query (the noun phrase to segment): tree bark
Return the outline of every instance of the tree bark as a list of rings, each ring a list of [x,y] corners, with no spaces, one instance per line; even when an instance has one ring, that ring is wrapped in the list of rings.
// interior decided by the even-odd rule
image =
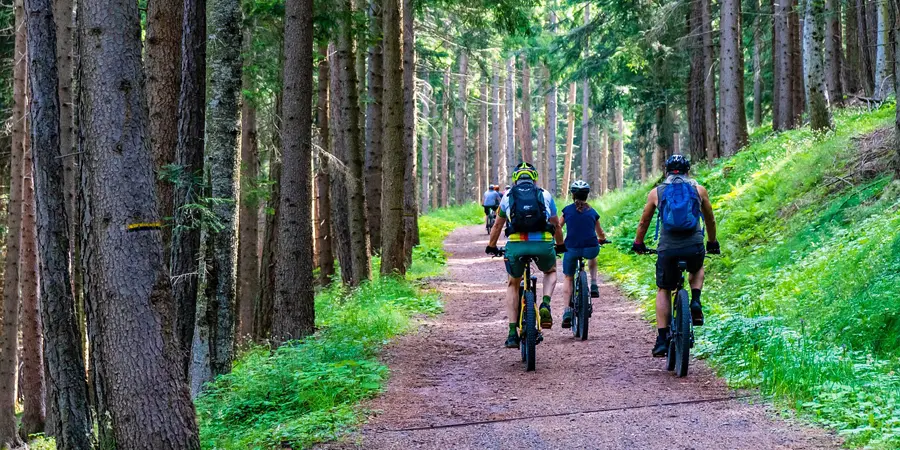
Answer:
[[[747,129],[744,96],[744,71],[741,24],[741,0],[721,0],[720,30],[720,47],[721,51],[720,62],[720,148],[722,156],[729,156],[733,155],[747,144]]]
[[[582,80],[582,106],[581,129],[581,141],[580,145],[581,157],[581,180],[588,180],[590,177],[590,153],[589,134],[590,100],[590,89],[588,77]],[[586,4],[584,10],[584,25],[587,26],[590,22],[590,4]],[[584,50],[584,57],[588,55],[589,44],[586,42]]]
[[[517,164],[516,151],[516,138],[515,115],[515,97],[516,93],[515,80],[515,58],[511,57],[507,60],[506,69],[507,73],[506,84],[506,116],[507,146],[506,151],[507,175],[511,177]]]
[[[896,55],[900,55],[900,27],[900,0],[891,0],[891,8],[893,19],[893,31],[891,43],[893,55],[895,55],[893,67],[892,74],[893,72],[894,92],[900,92],[900,59]],[[895,140],[894,144],[896,151],[895,159],[900,160],[900,108],[895,108]],[[896,170],[894,174],[900,174],[900,170]]]
[[[22,331],[22,384],[19,389],[23,392],[23,412],[21,424],[21,434],[24,438],[44,431],[46,418],[46,392],[43,351],[43,328],[40,313],[38,274],[39,268],[37,252],[36,227],[36,213],[33,178],[33,160],[31,150],[26,139],[26,146],[24,150],[23,175],[21,250],[21,261],[19,266],[21,294],[21,306],[20,327]]]
[[[284,52],[285,57],[284,76],[284,98],[282,113],[284,122],[282,142],[283,163],[279,206],[281,214],[278,226],[278,241],[276,255],[274,314],[272,334],[276,342],[284,342],[313,334],[315,325],[311,215],[309,200],[311,196],[312,149],[313,43],[313,0],[286,2]],[[358,117],[350,117],[352,127],[358,127]],[[355,142],[359,143],[358,133]],[[355,102],[352,107],[359,108]]]
[[[180,82],[183,0],[154,0],[147,3],[146,53],[146,88],[149,111],[149,140],[155,168],[157,172],[156,185],[159,207],[159,216],[164,219],[173,216],[173,185],[170,179],[158,176],[164,167],[175,162],[175,155],[178,139],[178,100]],[[165,226],[162,233],[163,239],[164,253],[168,258],[171,233],[171,228]]]
[[[532,140],[533,132],[533,126],[531,116],[531,98],[530,67],[527,59],[527,55],[523,53],[521,57],[522,71],[521,105],[522,131],[522,150],[525,161],[534,164],[535,157]]]
[[[88,195],[86,220],[90,222],[87,251],[92,255],[89,277],[100,289],[91,296],[97,334],[92,341],[95,368],[110,417],[115,445],[119,448],[148,449],[198,449],[199,445],[193,408],[179,363],[179,346],[174,334],[175,314],[170,281],[164,263],[151,155],[146,152],[148,123],[142,80],[139,10],[136,4],[119,4],[103,0],[86,0],[83,5],[86,34],[82,36],[85,49],[93,49],[82,56],[85,106],[83,144],[87,166],[85,184]],[[47,154],[46,175],[37,173],[38,222],[45,225],[40,198],[42,184],[51,189],[59,171]],[[39,153],[35,152],[36,167],[41,167]],[[54,344],[48,340],[47,347],[56,348]]]
[[[320,270],[320,284],[324,286],[329,284],[335,273],[333,244],[334,238],[332,233],[330,168],[331,138],[329,116],[329,91],[330,69],[328,58],[327,46],[319,45],[320,59],[318,76],[317,121],[321,150],[318,154],[317,191],[317,212],[316,216],[318,221],[315,225],[317,229],[318,266]]]
[[[616,128],[615,132],[616,136],[615,145],[612,150],[615,156],[615,178],[616,188],[621,189],[624,187],[624,120],[622,110],[616,110],[614,119]]]
[[[455,168],[454,173],[454,198],[455,204],[461,204],[465,202],[466,183],[465,172],[466,164],[468,160],[467,155],[467,136],[468,132],[467,113],[467,101],[468,89],[467,85],[468,63],[468,50],[461,50],[458,57],[459,67],[459,80],[457,100],[454,110],[455,113],[453,135]]]
[[[809,113],[810,127],[814,130],[824,130],[831,128],[831,114],[827,98],[825,65],[823,63],[823,50],[822,46],[823,30],[823,12],[825,0],[805,0],[804,52],[806,72],[806,97],[809,103]]]
[[[369,20],[368,31],[372,44],[368,47],[367,56],[368,67],[366,84],[368,92],[366,105],[365,126],[365,186],[366,220],[369,230],[370,242],[372,249],[377,251],[381,245],[381,228],[382,169],[383,149],[382,143],[383,125],[383,97],[384,81],[382,27],[383,29],[381,0],[369,0],[368,16]]]
[[[842,40],[840,19],[841,15],[841,0],[824,0],[824,44],[825,84],[827,89],[829,105],[840,106],[843,101],[842,64]]]
[[[382,260],[381,271],[382,275],[396,275],[401,277],[405,275],[406,263],[404,248],[405,238],[403,218],[403,195],[407,153],[403,146],[404,119],[401,14],[400,0],[383,0],[384,72],[384,118],[383,141],[385,151],[383,162],[384,166],[383,191],[400,194],[383,196],[381,205],[383,229],[382,233]],[[468,54],[463,50],[460,61],[462,77],[460,91],[463,108],[462,114],[457,113],[457,119],[464,118],[466,58]],[[460,148],[464,150],[464,132],[461,140],[454,139],[457,146],[457,160],[459,160]],[[463,187],[457,178],[456,200],[461,202]],[[459,132],[463,129],[457,125]]]
[[[706,122],[705,115],[707,109],[705,103],[706,96],[705,91],[705,79],[707,75],[704,61],[705,55],[703,44],[701,20],[703,1],[691,1],[691,7],[688,13],[687,28],[687,34],[690,38],[687,44],[691,52],[691,57],[688,84],[686,92],[689,138],[690,153],[693,160],[698,161],[707,159]],[[655,147],[656,136],[654,132],[650,143]]]
[[[567,102],[567,128],[566,141],[565,158],[563,176],[563,184],[562,188],[564,191],[568,189],[571,183],[574,142],[575,117],[574,108],[576,104],[576,92],[577,86],[574,82],[570,83]]]
[[[501,103],[499,73],[500,70],[498,61],[494,60],[492,65],[491,84],[491,121],[490,132],[491,136],[490,151],[490,173],[489,177],[492,183],[501,183],[500,170],[500,157],[502,153],[501,138],[501,124],[503,121],[501,113]]]
[[[274,212],[266,216],[262,255],[260,265],[260,292],[255,304],[253,332],[255,341],[263,342],[269,339],[272,334],[274,313],[276,251],[279,239],[278,227],[281,214],[278,206],[280,202],[281,160],[274,159],[274,154],[270,159],[269,165],[270,169],[269,178],[272,182],[269,202],[269,206]],[[281,111],[281,93],[276,96],[276,111]],[[276,147],[280,147],[281,140],[277,132],[274,138],[278,141]],[[281,123],[280,119],[276,118],[276,123]]]
[[[259,236],[258,224],[259,220],[259,197],[256,191],[259,172],[259,160],[255,98],[256,93],[246,66],[243,78],[243,93],[252,93],[249,97],[243,94],[241,109],[241,161],[239,227],[237,272],[238,276],[238,325],[237,335],[239,343],[251,339],[252,331],[254,304],[259,288],[259,260],[258,256]],[[245,48],[249,49],[252,39],[250,32],[245,30]]]
[[[720,156],[719,139],[716,106],[716,89],[715,72],[713,67],[715,50],[712,38],[712,33],[710,5],[710,0],[700,0],[700,20],[703,54],[704,100],[704,107],[706,155],[708,161],[712,161]]]
[[[601,133],[599,147],[600,151],[599,172],[599,179],[598,192],[602,195],[606,193],[609,189],[609,179],[608,175],[609,169],[609,136],[608,131],[605,126]]]
[[[486,83],[481,82],[480,96],[478,106],[478,126],[475,147],[475,193],[476,199],[487,190],[488,184],[486,180],[488,178],[487,159],[487,97],[488,87]]]
[[[449,128],[449,115],[451,88],[449,73],[449,69],[444,73],[443,82],[442,99],[441,122],[440,165],[440,206],[445,207],[449,206],[449,144],[448,140]]]
[[[889,78],[891,77],[892,65],[889,52],[890,38],[890,26],[891,22],[888,1],[877,1],[877,33],[875,73],[875,90],[874,97],[877,99],[882,99],[887,97],[893,93],[893,83]]]
[[[773,74],[774,80],[773,103],[773,131],[783,131],[793,128],[793,90],[794,78],[792,74],[794,67],[791,40],[791,31],[790,19],[792,3],[775,1],[773,12]]]
[[[547,175],[547,187],[553,195],[559,195],[561,191],[558,184],[557,139],[558,116],[557,95],[557,86],[550,81],[549,70],[544,70],[547,77],[548,83],[550,83],[549,90],[546,96],[547,114],[546,112],[547,130],[546,146],[547,150],[547,157],[549,169]],[[555,13],[551,13],[551,23],[555,25]]]
[[[188,206],[196,203],[200,197],[204,149],[206,86],[206,0],[185,0],[182,27],[181,66],[181,82],[178,107],[178,139],[175,156],[175,163],[179,171],[179,177],[174,187],[173,224],[172,242],[169,268],[173,287],[176,311],[175,322],[175,334],[180,346],[183,373],[186,378],[189,373],[194,329],[195,325],[199,275],[200,224],[198,218]]]
[[[762,99],[763,95],[762,74],[761,49],[763,12],[759,0],[753,0],[753,5],[757,14],[753,24],[753,33],[752,37],[753,41],[752,57],[753,71],[753,123],[754,127],[760,127],[762,124]]]
[[[402,0],[403,80],[403,103],[404,107],[403,116],[404,125],[403,146],[406,152],[406,165],[404,175],[403,202],[404,249],[407,268],[412,262],[412,255],[413,247],[419,243],[417,190],[417,159],[418,155],[416,137],[417,120],[416,101],[416,62],[413,0]]]
[[[19,270],[22,217],[23,172],[24,140],[25,89],[26,61],[21,56],[26,52],[26,23],[22,3],[17,1],[15,7],[15,24],[16,28],[14,69],[14,101],[12,123],[12,144],[10,160],[10,184],[7,207],[7,224],[5,266],[3,272],[3,303],[0,312],[0,395],[0,448],[17,448],[23,445],[17,432],[17,421],[15,416],[17,383],[19,318]]]
[[[858,37],[857,22],[857,13],[855,0],[849,0],[843,10],[844,15],[843,20],[844,27],[842,40],[846,43],[844,58],[842,66],[844,81],[844,90],[849,93],[858,93],[860,89],[861,55]]]
[[[422,136],[422,150],[421,197],[421,212],[424,214],[429,211],[431,203],[431,185],[431,157],[432,125],[433,121],[431,115],[431,102],[433,101],[432,90],[430,83],[426,82],[423,86],[422,117],[425,118],[425,129]]]
[[[872,46],[870,42],[869,23],[867,19],[867,4],[871,3],[864,0],[856,0],[855,4],[856,6],[857,40],[860,51],[860,78],[862,87],[867,95],[873,95],[874,91],[874,76],[872,51]]]
[[[792,120],[792,127],[798,127],[802,125],[802,117],[806,106],[804,81],[805,73],[802,51],[802,27],[803,23],[800,19],[802,12],[799,8],[799,2],[795,0],[790,16],[790,24],[792,56],[793,67],[791,73],[793,78],[792,85],[792,94],[793,98],[792,103],[793,109],[791,118]]]

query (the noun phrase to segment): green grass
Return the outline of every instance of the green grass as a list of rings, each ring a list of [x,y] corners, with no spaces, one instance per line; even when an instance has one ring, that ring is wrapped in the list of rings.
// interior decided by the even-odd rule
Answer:
[[[749,148],[713,167],[701,167],[695,175],[710,190],[724,255],[709,260],[704,297],[710,315],[709,325],[698,330],[699,352],[735,386],[756,386],[780,404],[789,406],[846,437],[848,445],[890,449],[900,446],[900,276],[900,184],[888,175],[868,180],[844,181],[857,148],[852,138],[893,124],[893,104],[871,113],[845,109],[836,116],[836,130],[820,137],[805,129],[773,135],[767,128],[755,131]],[[626,292],[642,301],[648,317],[652,317],[654,258],[633,255],[628,252],[649,184],[610,194],[598,202],[602,223],[616,244],[616,250],[601,251],[601,265]]]
[[[353,291],[347,291],[336,284],[316,295],[317,334],[305,340],[273,350],[266,347],[252,348],[241,355],[230,374],[218,378],[196,402],[202,447],[208,449],[241,449],[306,448],[316,443],[331,440],[353,429],[364,417],[357,403],[380,393],[388,375],[388,369],[378,359],[379,349],[393,337],[408,330],[415,316],[438,314],[441,310],[438,294],[421,290],[415,283],[389,278],[377,278]],[[455,227],[480,223],[481,210],[474,204],[439,210],[420,218],[420,246],[415,250],[409,279],[441,274],[446,261],[441,242]]]

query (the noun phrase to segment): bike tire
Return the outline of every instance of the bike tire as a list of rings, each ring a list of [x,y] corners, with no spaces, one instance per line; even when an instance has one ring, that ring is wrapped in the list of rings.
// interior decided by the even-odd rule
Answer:
[[[589,295],[590,295],[587,282],[587,274],[582,270],[579,274],[579,283],[581,287],[578,293],[578,300],[579,306],[575,314],[572,316],[578,316],[578,336],[583,341],[588,339],[590,308],[589,304],[590,300]]]
[[[580,297],[579,296],[579,291],[583,289],[580,283],[580,278],[576,278],[573,282],[573,288],[570,301],[572,306],[572,315],[571,330],[575,339],[580,337],[578,316],[577,312],[579,308]]]
[[[675,352],[674,339],[668,343],[667,358],[666,357],[667,365],[667,371],[671,372],[675,370],[676,363],[675,362]]]
[[[691,315],[689,307],[689,297],[687,292],[683,289],[679,289],[676,295],[675,316],[674,322],[677,327],[677,331],[674,336],[675,358],[675,375],[679,377],[687,376],[690,356],[691,338]]]
[[[525,294],[525,315],[523,323],[524,331],[524,335],[523,349],[526,367],[526,371],[534,371],[536,364],[536,357],[535,350],[537,341],[536,314],[535,294],[528,290]]]

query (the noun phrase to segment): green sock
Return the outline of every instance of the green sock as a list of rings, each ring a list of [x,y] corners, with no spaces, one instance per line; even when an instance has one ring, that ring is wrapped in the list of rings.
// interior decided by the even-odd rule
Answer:
[[[512,335],[516,335],[517,333],[518,324],[516,323],[510,323],[509,326],[509,334]]]
[[[545,305],[549,306],[551,301],[551,297],[547,295],[544,295],[543,297],[542,304]]]

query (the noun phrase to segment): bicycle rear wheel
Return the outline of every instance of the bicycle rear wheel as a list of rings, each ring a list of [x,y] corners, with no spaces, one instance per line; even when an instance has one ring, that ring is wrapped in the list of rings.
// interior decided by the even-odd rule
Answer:
[[[537,338],[535,297],[534,293],[530,291],[526,291],[525,296],[525,311],[523,323],[524,333],[522,345],[523,349],[523,355],[526,366],[526,371],[534,371],[536,363],[535,346],[536,348]]]
[[[578,331],[576,336],[580,338],[582,341],[587,340],[588,336],[590,309],[589,291],[587,281],[587,276],[585,272],[581,271],[578,278],[580,286],[580,290],[578,291],[577,308],[575,316],[577,316],[577,327]]]
[[[687,376],[691,343],[691,315],[689,307],[689,297],[687,292],[683,289],[679,289],[676,294],[674,324],[677,327],[673,338],[675,350],[675,374],[679,377]]]

